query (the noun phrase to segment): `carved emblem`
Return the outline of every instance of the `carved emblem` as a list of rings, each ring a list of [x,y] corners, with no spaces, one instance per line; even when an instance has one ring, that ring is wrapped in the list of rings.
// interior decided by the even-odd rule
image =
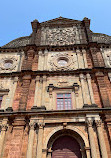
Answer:
[[[1,58],[0,62],[1,60],[0,65],[0,70],[4,72],[15,70],[18,65],[18,56],[8,56]]]
[[[47,28],[42,28],[41,37],[41,44],[46,45],[46,44],[49,45],[65,45],[74,44],[78,42],[80,43],[79,38],[79,34],[76,26],[72,26],[74,27],[70,27],[62,28],[64,27],[50,28],[50,30],[47,26]]]
[[[50,66],[52,71],[57,70],[74,70],[75,68],[74,69],[75,65],[75,62],[77,62],[75,58],[74,58],[68,54],[64,52],[62,53],[56,53],[55,55],[51,56],[51,59],[49,61]]]

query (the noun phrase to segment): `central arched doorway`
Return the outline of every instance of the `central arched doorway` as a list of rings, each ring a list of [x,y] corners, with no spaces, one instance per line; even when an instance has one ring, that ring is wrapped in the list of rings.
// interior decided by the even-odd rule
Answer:
[[[53,150],[52,154],[52,158],[82,158],[80,148],[80,146],[76,139],[70,136],[66,135],[62,136],[61,136],[55,140],[52,146],[52,152]]]

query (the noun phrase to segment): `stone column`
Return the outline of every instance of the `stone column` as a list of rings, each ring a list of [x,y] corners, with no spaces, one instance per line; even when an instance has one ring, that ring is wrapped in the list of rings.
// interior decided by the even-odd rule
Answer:
[[[42,149],[42,158],[47,158],[47,149]]]
[[[45,99],[46,89],[46,85],[47,77],[45,76],[43,76],[43,80],[42,93],[42,106],[45,106]]]
[[[43,83],[43,79],[44,78],[40,77],[40,81],[38,82],[40,82],[39,87],[39,94],[38,107],[41,107],[42,103],[42,95]]]
[[[84,68],[88,68],[88,66],[86,56],[86,50],[84,49],[82,49],[83,56],[84,64]]]
[[[44,58],[44,56],[42,51],[39,51],[39,55],[38,64],[38,70],[43,70]]]
[[[95,120],[96,124],[97,130],[99,141],[100,147],[102,158],[108,158],[106,146],[104,138],[104,136],[101,125],[102,125],[102,124],[101,120]]]
[[[44,58],[45,58],[44,61],[44,70],[47,70],[47,63],[48,51],[49,50],[45,49],[44,54],[45,55]]]
[[[76,51],[77,52],[78,62],[79,69],[83,69],[84,67],[83,59],[83,55],[80,49],[78,47]]]
[[[8,118],[4,118],[2,122],[1,129],[1,133],[0,146],[0,158],[2,158],[3,154],[2,156],[3,152],[2,154],[3,151],[4,143],[6,132],[8,127],[7,122],[8,122]]]
[[[43,139],[43,135],[44,127],[44,123],[39,123],[38,126],[39,126],[38,137],[37,151],[37,157],[35,158],[42,158],[42,153]]]
[[[75,49],[73,47],[73,57],[75,60],[76,61],[74,65],[75,65],[75,69],[78,69],[79,67],[78,58],[77,57],[77,53]]]
[[[89,147],[85,147],[86,155],[87,158],[91,158],[90,153],[90,148]]]
[[[47,158],[51,158],[52,153],[52,149],[50,149],[52,148],[48,149],[48,154]]]
[[[13,86],[11,90],[10,99],[10,104],[8,108],[7,109],[7,110],[11,110],[12,108],[14,97],[17,85],[18,79],[18,77],[15,77],[13,82]]]
[[[87,120],[88,130],[89,138],[91,150],[91,154],[92,158],[97,158],[97,154],[95,140],[94,142],[95,138],[94,140],[94,135],[93,126],[92,128],[93,121],[91,120]]]
[[[90,96],[91,104],[95,104],[93,92],[92,87],[91,81],[91,77],[90,74],[88,74],[86,75],[87,79],[88,87]]]
[[[29,135],[28,142],[27,156],[27,158],[32,158],[33,147],[34,135],[34,128],[35,124],[34,121],[31,120],[29,125],[30,127]]]
[[[35,79],[36,84],[35,89],[34,102],[34,106],[32,107],[37,107],[38,105],[37,106],[38,102],[38,98],[39,99],[38,95],[39,91],[39,84],[40,76],[36,76],[36,81]]]
[[[86,87],[85,89],[84,79],[84,75],[82,74],[80,74],[81,85],[83,97],[83,103],[86,104],[87,104],[87,98],[85,93]]]

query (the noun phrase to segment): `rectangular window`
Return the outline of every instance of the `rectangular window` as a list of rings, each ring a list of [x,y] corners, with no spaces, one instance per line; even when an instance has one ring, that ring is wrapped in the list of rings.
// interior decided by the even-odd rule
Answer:
[[[0,97],[0,109],[1,107],[3,97],[1,95]]]
[[[68,110],[72,109],[71,95],[70,93],[58,93],[57,96],[57,110]]]

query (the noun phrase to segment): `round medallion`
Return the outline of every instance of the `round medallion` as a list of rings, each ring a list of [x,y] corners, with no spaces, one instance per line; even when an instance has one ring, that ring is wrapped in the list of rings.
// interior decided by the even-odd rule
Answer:
[[[59,59],[58,61],[58,65],[62,67],[67,65],[67,63],[68,63],[66,59]]]
[[[13,65],[13,61],[11,60],[6,60],[5,59],[4,64],[5,69],[8,69],[12,67]]]

